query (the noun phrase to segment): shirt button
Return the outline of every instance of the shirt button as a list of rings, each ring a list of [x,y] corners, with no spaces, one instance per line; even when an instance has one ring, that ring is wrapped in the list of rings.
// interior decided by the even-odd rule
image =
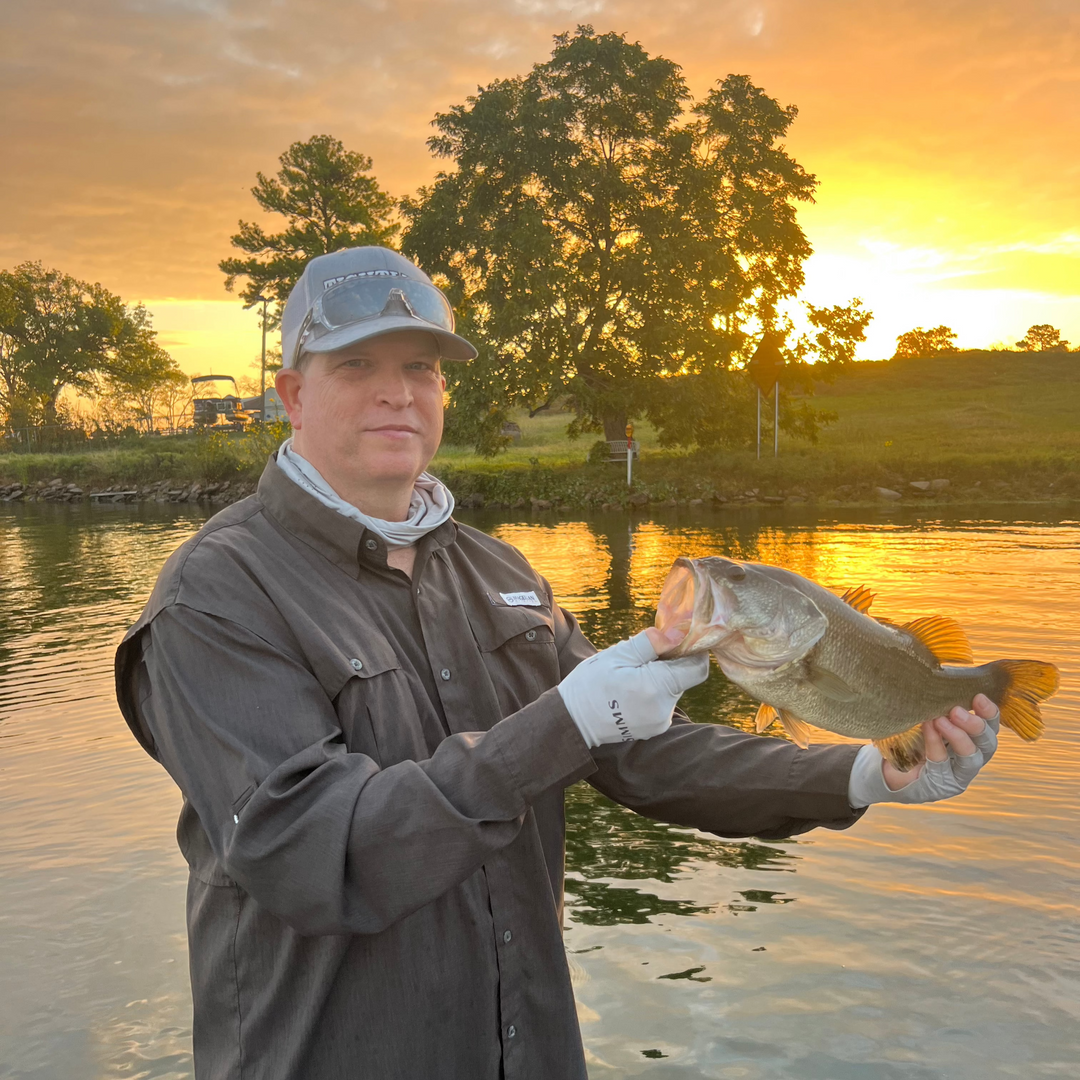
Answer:
[[[354,670],[360,672],[363,668],[363,664],[361,660],[355,658],[350,660],[350,664]]]
[[[510,1025],[507,1029],[507,1037],[511,1038],[515,1037],[516,1033],[516,1029],[514,1025]]]
[[[367,539],[365,542],[365,547],[370,551],[374,551],[378,549],[378,544],[376,540],[372,539]]]
[[[445,681],[449,681],[451,678],[451,672],[449,668],[445,668],[440,671],[441,678]]]
[[[512,933],[510,930],[506,930],[503,935],[503,939],[505,943],[509,943],[512,939]]]
[[[527,641],[531,642],[535,640],[537,636],[536,630],[530,630],[526,632],[525,637]]]

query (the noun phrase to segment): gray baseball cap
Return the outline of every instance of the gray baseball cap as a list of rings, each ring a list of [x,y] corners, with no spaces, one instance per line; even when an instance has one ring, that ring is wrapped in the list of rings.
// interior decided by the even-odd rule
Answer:
[[[289,296],[282,317],[281,330],[283,367],[292,367],[301,353],[331,352],[376,336],[403,330],[424,330],[436,337],[442,358],[449,360],[473,360],[478,354],[472,344],[454,332],[454,314],[445,296],[417,266],[401,254],[385,247],[371,246],[345,249],[310,259]]]

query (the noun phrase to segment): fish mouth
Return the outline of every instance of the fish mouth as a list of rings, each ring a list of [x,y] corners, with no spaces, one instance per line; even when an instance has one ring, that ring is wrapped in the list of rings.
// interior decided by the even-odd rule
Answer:
[[[801,657],[823,636],[829,622],[812,600],[794,588],[763,578],[755,566],[720,557],[695,559],[680,558],[675,561],[662,590],[657,609],[656,626],[664,633],[677,629],[686,636],[666,655],[673,658],[712,650],[721,666],[727,663],[759,671],[773,671]],[[757,595],[759,600],[747,609],[743,603]],[[762,604],[762,590],[768,603]]]
[[[707,561],[723,562],[746,574],[739,565],[728,560],[691,560],[681,556],[674,563],[663,586],[658,604],[655,625],[663,632],[678,630],[685,634],[684,638],[667,656],[676,657],[707,651],[727,643],[736,633],[727,624],[738,605],[735,593],[725,582],[706,573],[697,563]]]

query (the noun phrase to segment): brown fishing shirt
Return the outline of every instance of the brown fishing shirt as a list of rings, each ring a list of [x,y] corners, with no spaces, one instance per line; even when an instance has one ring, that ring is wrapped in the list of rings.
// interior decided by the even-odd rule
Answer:
[[[177,839],[190,868],[188,918],[197,1080],[300,1080],[462,1078],[473,1080],[580,1080],[586,1073],[561,934],[564,840],[563,789],[583,777],[611,798],[651,817],[728,836],[784,837],[820,825],[844,828],[859,816],[846,802],[854,746],[800,750],[789,743],[677,718],[669,732],[648,741],[589,750],[554,687],[593,648],[518,550],[472,528],[449,521],[419,543],[413,579],[387,566],[385,542],[301,491],[270,459],[256,494],[218,514],[166,561],[148,605],[116,653],[117,692],[124,716],[144,748],[167,769],[184,794]],[[522,607],[506,601],[513,593],[533,593]]]

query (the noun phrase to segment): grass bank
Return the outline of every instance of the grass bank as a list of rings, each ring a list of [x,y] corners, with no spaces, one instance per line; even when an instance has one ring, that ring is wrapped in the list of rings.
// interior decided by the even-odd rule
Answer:
[[[523,438],[497,459],[484,460],[462,447],[443,447],[433,465],[462,501],[523,507],[535,503],[572,507],[677,502],[817,501],[848,504],[880,501],[879,487],[899,494],[902,502],[1080,500],[1080,355],[971,352],[945,358],[856,364],[834,384],[818,387],[817,404],[838,414],[815,447],[781,438],[781,457],[771,457],[771,441],[758,461],[753,450],[679,452],[660,448],[655,432],[643,423],[636,432],[643,449],[632,491],[626,489],[624,467],[586,463],[591,439],[572,441],[564,437],[568,416],[548,413],[535,418],[519,417]],[[78,454],[0,455],[0,485],[43,483],[58,478],[87,492],[112,486],[140,489],[169,480],[171,492],[227,482],[243,490],[256,479],[280,432],[239,437],[220,436],[146,440],[134,447]],[[936,494],[911,485],[946,479],[949,484]]]

